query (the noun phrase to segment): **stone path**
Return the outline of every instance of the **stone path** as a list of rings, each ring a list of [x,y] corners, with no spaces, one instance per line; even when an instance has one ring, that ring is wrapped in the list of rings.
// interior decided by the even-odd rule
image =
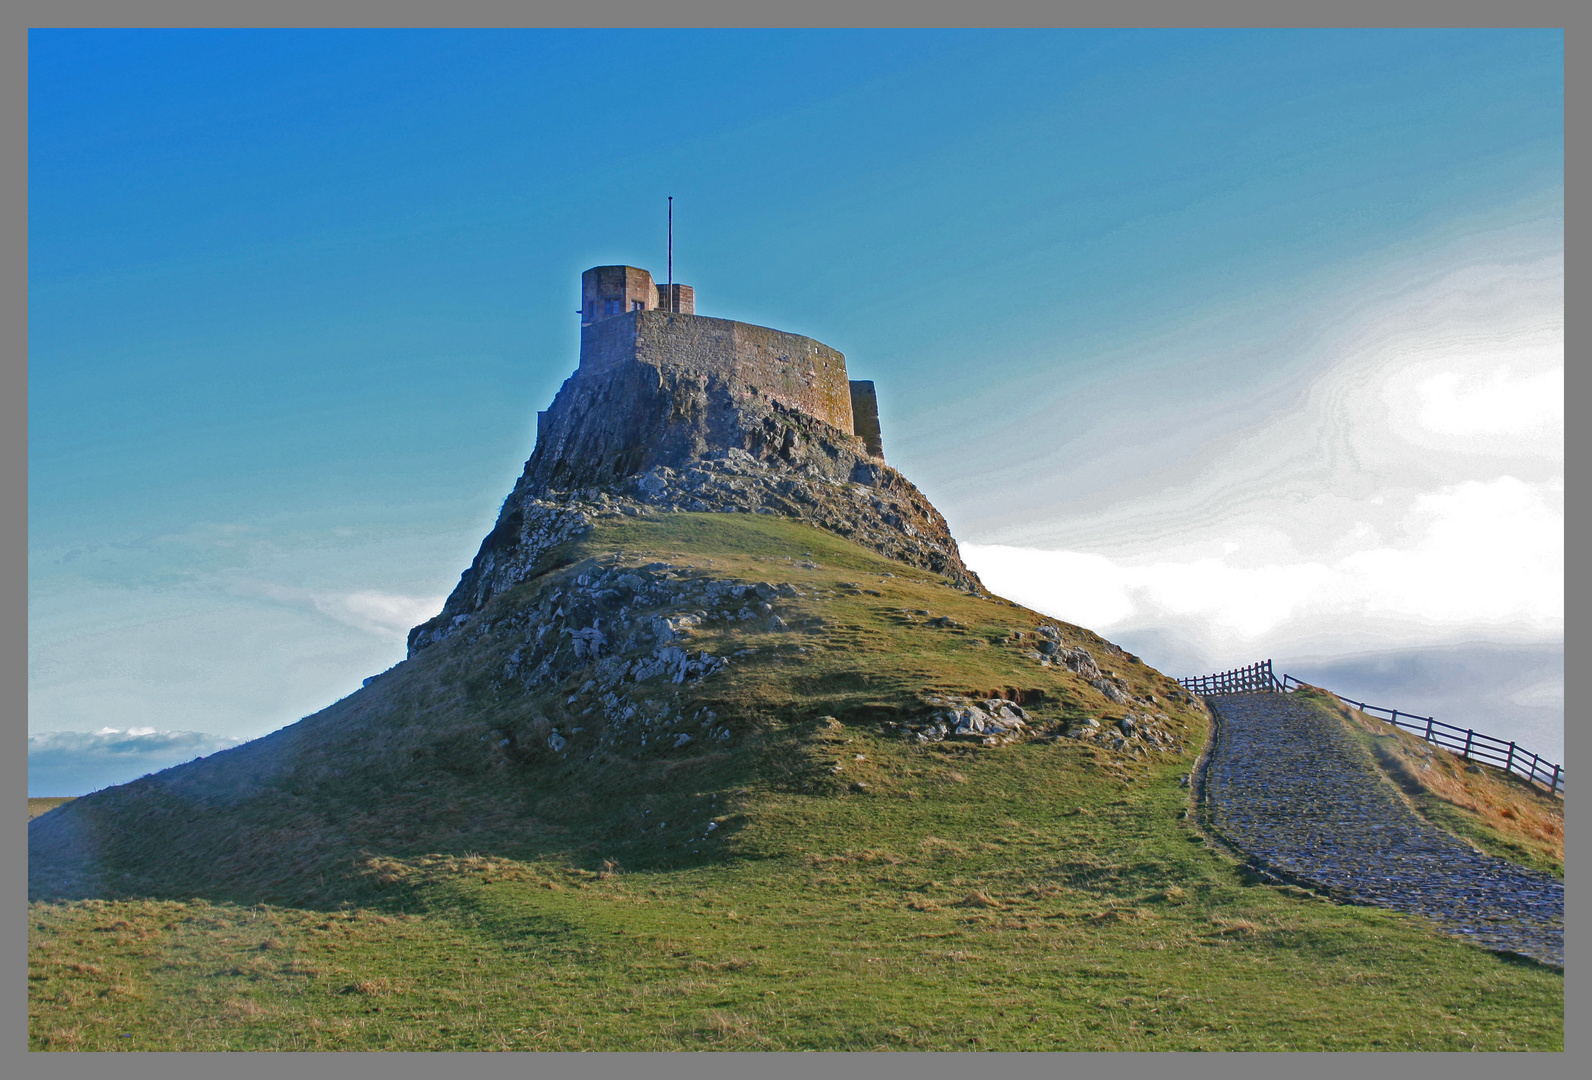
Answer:
[[[1485,855],[1414,814],[1340,723],[1280,693],[1256,693],[1207,697],[1217,719],[1216,739],[1204,777],[1204,797],[1211,824],[1230,842],[1250,855],[1259,868],[1277,872],[1351,902],[1381,906],[1426,916],[1443,929],[1494,950],[1512,952],[1563,967],[1563,884],[1552,876]]]

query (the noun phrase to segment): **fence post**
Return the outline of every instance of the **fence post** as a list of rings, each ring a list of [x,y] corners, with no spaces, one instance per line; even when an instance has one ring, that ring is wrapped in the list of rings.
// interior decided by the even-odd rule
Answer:
[[[1516,743],[1512,740],[1509,745],[1509,749],[1505,769],[1506,773],[1512,772],[1513,759],[1516,747]]]
[[[1559,789],[1562,772],[1562,766],[1555,765],[1554,773],[1551,790],[1557,792]]]
[[[1425,737],[1428,742],[1433,741],[1433,730],[1434,718],[1428,718],[1427,723]]]
[[[1469,759],[1473,741],[1474,731],[1471,729],[1467,729],[1467,737],[1462,757]]]

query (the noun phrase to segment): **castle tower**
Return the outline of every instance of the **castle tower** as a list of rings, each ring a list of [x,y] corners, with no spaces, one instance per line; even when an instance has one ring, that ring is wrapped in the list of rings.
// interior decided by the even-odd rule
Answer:
[[[871,381],[848,380],[845,357],[837,351],[808,337],[744,323],[695,315],[693,288],[675,283],[671,303],[670,286],[657,284],[647,270],[623,265],[593,267],[582,274],[582,326],[579,373],[594,377],[637,363],[737,379],[753,392],[818,419],[857,439],[868,457],[883,461],[875,388]],[[548,437],[548,414],[538,414],[538,446]]]
[[[589,326],[607,319],[634,311],[671,310],[667,284],[656,284],[648,270],[622,265],[593,267],[582,274],[582,326]],[[673,312],[694,315],[694,290],[689,286],[675,284]]]

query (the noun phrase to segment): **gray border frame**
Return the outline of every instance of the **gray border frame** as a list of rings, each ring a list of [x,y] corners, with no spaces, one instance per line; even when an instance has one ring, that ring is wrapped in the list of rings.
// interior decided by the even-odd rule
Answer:
[[[635,0],[564,0],[532,6],[496,0],[466,0],[445,5],[351,0],[218,9],[216,5],[157,0],[130,3],[24,1],[0,14],[10,32],[0,35],[0,106],[5,135],[4,234],[8,242],[0,298],[0,321],[8,346],[0,373],[0,471],[11,512],[3,517],[4,595],[8,610],[23,613],[6,621],[0,668],[8,728],[26,717],[27,263],[28,27],[228,26],[287,27],[554,27],[656,25],[661,10],[676,27],[785,27],[1464,26],[1566,27],[1573,22],[1568,3],[1440,4],[1433,0],[1394,5],[1280,6],[1243,0],[1195,5],[1125,0],[1059,4],[1020,0],[981,4],[912,0],[748,5],[727,0],[676,0],[665,9]],[[961,1076],[974,1070],[1005,1076],[1180,1076],[1372,1075],[1427,1076],[1570,1075],[1570,1055],[1347,1054],[981,1054],[624,1054],[224,1054],[56,1055],[26,1052],[26,927],[26,875],[7,876],[8,919],[0,941],[7,972],[0,1026],[13,1076],[253,1076],[432,1077],[443,1071],[474,1076],[851,1076],[888,1077]],[[1577,821],[1566,866],[1577,884],[1567,902],[1567,922],[1579,927],[1586,894],[1588,835]],[[1587,577],[1566,561],[1567,654],[1578,656]],[[1568,412],[1592,397],[1592,381],[1585,361],[1567,367]],[[1584,532],[1588,510],[1573,483],[1566,492],[1566,534]],[[4,757],[0,779],[9,790],[26,790],[26,754]],[[1575,679],[1567,683],[1566,717],[1585,706],[1589,692]],[[1580,462],[1589,438],[1571,424],[1566,435],[1567,457]],[[1565,762],[1576,756],[1590,736],[1567,722]],[[1566,1013],[1586,1001],[1577,969],[1566,987]],[[1567,169],[1583,165],[1584,145],[1567,127]],[[7,834],[8,864],[26,856],[26,834]],[[1567,325],[1567,356],[1585,341],[1578,322]],[[1577,281],[1575,257],[1567,242],[1567,279]],[[1581,1046],[1578,1030],[1567,1023],[1567,1046]],[[1574,797],[1566,802],[1568,817],[1584,817]],[[1566,73],[1567,92],[1579,80],[1573,66]],[[1567,948],[1579,956],[1578,935],[1570,933]],[[1567,241],[1573,228],[1567,206]]]

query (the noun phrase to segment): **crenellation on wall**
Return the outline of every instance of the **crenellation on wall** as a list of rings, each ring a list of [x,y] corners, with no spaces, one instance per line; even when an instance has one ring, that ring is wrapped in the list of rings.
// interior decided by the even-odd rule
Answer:
[[[656,308],[682,314],[695,314],[694,295],[693,287],[676,283],[672,287],[674,302],[671,307],[670,296],[671,286],[666,283],[656,285]]]

